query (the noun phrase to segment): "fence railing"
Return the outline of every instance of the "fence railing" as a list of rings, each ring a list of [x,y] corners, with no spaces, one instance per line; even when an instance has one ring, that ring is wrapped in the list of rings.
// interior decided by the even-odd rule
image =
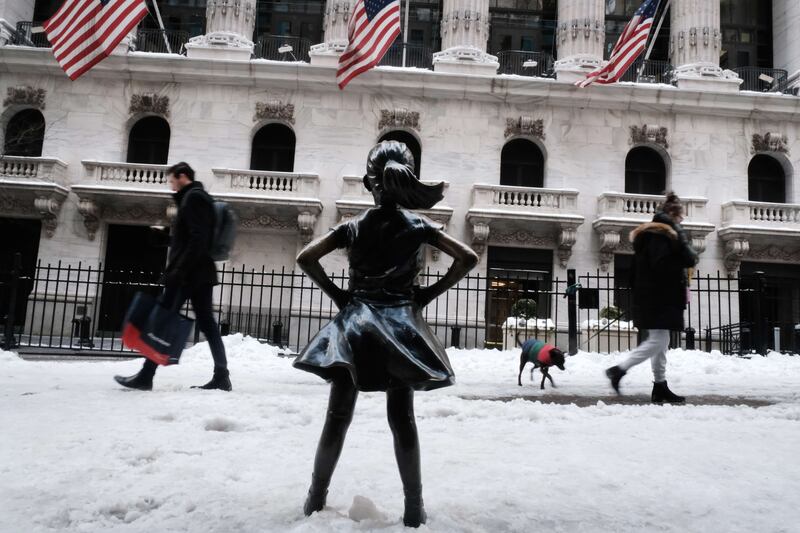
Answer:
[[[787,91],[786,82],[788,78],[788,71],[781,69],[749,67],[739,67],[731,69],[744,81],[740,86],[740,90],[764,92],[782,92]]]
[[[657,60],[646,60],[639,58],[631,65],[622,77],[620,81],[643,83],[657,83],[672,84],[673,67],[669,62]]]
[[[297,61],[310,62],[309,52],[312,44],[309,39],[293,36],[271,35],[262,35],[258,39],[255,45],[254,54],[256,58],[278,61]]]
[[[405,67],[413,67],[425,69],[433,69],[433,53],[431,48],[421,45],[409,43],[404,45],[402,42],[394,42],[390,47],[379,63],[380,66],[384,66],[403,67],[403,52],[404,46],[406,52]]]
[[[487,274],[471,274],[426,307],[422,312],[434,333],[446,347],[515,349],[523,339],[534,337],[557,345],[595,352],[625,351],[635,346],[639,333],[632,322],[632,292],[626,283],[605,272],[577,274],[570,270],[569,282],[544,272],[492,270]],[[111,269],[101,266],[39,264],[31,271],[0,272],[0,320],[3,346],[32,351],[127,353],[119,339],[124,314],[136,291],[158,294],[162,289],[159,272]],[[787,298],[794,298],[800,289],[800,281],[795,280],[794,292],[785,290],[785,283],[761,276],[732,279],[720,273],[695,276],[685,317],[686,330],[673,334],[673,346],[738,354],[775,348],[797,352],[800,348],[800,317],[782,314]],[[222,266],[219,272],[220,283],[214,290],[215,311],[223,334],[240,333],[293,350],[300,350],[336,314],[337,308],[303,273],[292,270]],[[427,271],[420,275],[421,285],[433,284],[443,274]],[[339,287],[346,287],[348,277],[343,270],[330,276]],[[567,289],[580,287],[574,297],[566,297]]]
[[[474,184],[473,189],[473,195],[472,208],[502,208],[515,210],[573,214],[577,213],[577,203],[578,191],[570,189],[556,189],[507,186],[483,184]]]
[[[742,225],[749,226],[754,225],[774,228],[791,229],[796,230],[800,229],[800,204],[783,204],[762,202],[740,201],[731,201],[722,205],[722,211],[723,227]]]
[[[67,164],[60,160],[53,158],[31,157],[7,156],[0,156],[0,177],[47,181],[51,181],[60,184],[64,184],[66,180],[66,176]]]
[[[16,24],[16,34],[13,39],[12,44],[19,46],[25,46],[41,48],[50,48],[51,46],[44,32],[34,32],[33,28],[39,28],[42,26],[42,22],[21,21]]]
[[[555,74],[553,68],[554,62],[552,55],[543,52],[504,50],[496,53],[500,66],[498,70],[498,74],[511,74],[515,75],[550,78]]]
[[[139,51],[153,53],[165,53],[182,54],[184,50],[184,45],[188,42],[189,34],[187,31],[177,30],[166,30],[146,28],[140,28],[137,33],[136,40],[136,50]],[[167,41],[169,44],[169,50],[167,47]]]

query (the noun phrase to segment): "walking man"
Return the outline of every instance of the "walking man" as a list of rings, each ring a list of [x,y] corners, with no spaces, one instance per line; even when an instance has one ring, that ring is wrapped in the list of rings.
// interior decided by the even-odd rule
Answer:
[[[170,247],[167,267],[163,279],[165,287],[161,297],[161,304],[166,307],[180,307],[187,299],[191,301],[196,317],[196,325],[208,341],[214,362],[214,371],[212,379],[204,385],[192,388],[231,390],[225,350],[219,329],[212,312],[212,287],[218,283],[216,268],[210,254],[215,221],[213,201],[200,182],[194,181],[194,171],[188,164],[180,162],[167,169],[168,178],[178,210],[171,230]],[[146,359],[140,372],[130,377],[115,376],[115,380],[122,386],[142,390],[151,390],[157,364]]]
[[[634,321],[637,328],[644,331],[648,338],[632,351],[628,359],[606,371],[612,386],[618,394],[621,379],[631,367],[650,359],[655,382],[650,400],[655,403],[682,403],[686,398],[674,394],[668,387],[666,379],[666,352],[669,346],[670,332],[684,330],[683,317],[687,303],[689,272],[697,263],[697,254],[692,248],[684,230],[680,225],[683,219],[683,207],[678,197],[673,193],[669,193],[663,205],[652,221],[636,228],[631,234],[635,254],[633,270],[633,293]]]

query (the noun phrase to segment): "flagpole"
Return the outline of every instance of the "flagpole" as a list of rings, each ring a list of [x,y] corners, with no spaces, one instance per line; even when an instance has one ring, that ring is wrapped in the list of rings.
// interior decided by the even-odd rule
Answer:
[[[402,45],[403,49],[402,54],[402,66],[405,67],[406,65],[407,51],[407,38],[409,22],[410,0],[405,0],[404,27],[402,39]]]
[[[666,16],[666,15],[671,3],[671,0],[667,0],[667,1],[662,12],[661,17],[656,27],[655,32],[652,36],[644,58],[640,67],[637,73],[636,82],[638,83],[642,73],[654,47],[656,40]]]
[[[164,40],[166,47],[168,53],[172,53],[170,45],[167,38],[166,33],[158,5],[157,4],[157,0],[153,0],[153,4],[159,26],[162,32],[162,36]]]

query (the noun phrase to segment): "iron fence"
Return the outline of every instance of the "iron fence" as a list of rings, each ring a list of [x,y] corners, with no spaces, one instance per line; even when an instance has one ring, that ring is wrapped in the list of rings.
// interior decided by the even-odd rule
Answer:
[[[755,67],[737,67],[732,70],[744,81],[740,86],[740,90],[764,92],[783,92],[787,90],[786,83],[788,76],[788,71],[781,69]]]
[[[308,39],[294,36],[276,35],[263,35],[258,38],[254,52],[256,58],[278,61],[297,61],[310,62],[309,52],[311,47],[311,41]]]
[[[407,43],[405,44],[400,41],[396,41],[390,47],[379,63],[380,66],[387,66],[400,67],[404,66],[403,61],[403,54],[404,48],[406,53],[405,64],[406,67],[413,67],[425,69],[433,69],[433,53],[431,48],[422,45]]]
[[[139,51],[153,53],[163,53],[182,54],[184,51],[184,45],[188,42],[189,36],[189,32],[180,30],[166,30],[146,28],[140,28],[137,33],[136,42],[136,50]],[[167,47],[167,41],[169,44],[169,50]]]
[[[19,46],[25,46],[41,48],[50,48],[51,46],[44,31],[33,31],[41,27],[43,23],[39,22],[23,21],[17,23],[15,35],[13,37],[12,44]]]
[[[671,84],[673,75],[673,67],[668,61],[652,60],[646,60],[639,58],[629,67],[620,80],[621,81],[641,83],[656,83]]]
[[[434,332],[446,347],[514,349],[527,338],[538,338],[566,349],[608,353],[632,349],[640,336],[632,322],[631,287],[611,274],[598,271],[576,275],[572,270],[567,280],[552,277],[547,273],[524,271],[490,270],[488,274],[471,274],[421,311]],[[31,271],[0,272],[0,320],[3,345],[26,351],[59,351],[63,353],[127,353],[119,339],[124,314],[136,291],[158,295],[162,289],[159,272],[108,269],[102,266],[39,264]],[[691,349],[718,350],[728,354],[765,353],[769,349],[796,352],[800,349],[800,319],[792,301],[788,312],[780,311],[787,305],[784,285],[762,275],[731,279],[720,273],[695,276],[685,314],[686,330],[673,334],[672,345]],[[220,284],[214,290],[215,311],[223,334],[240,333],[295,351],[301,349],[337,313],[334,303],[300,271],[224,266],[219,271]],[[430,285],[440,278],[443,273],[426,271],[420,275],[420,285]],[[345,288],[348,275],[343,271],[330,275],[337,285]],[[200,341],[199,333],[194,333],[193,342]],[[192,315],[188,303],[183,311]]]
[[[543,52],[504,50],[496,53],[500,65],[498,70],[498,74],[511,74],[515,75],[550,78],[554,76],[553,66],[554,62],[553,57],[549,54]]]

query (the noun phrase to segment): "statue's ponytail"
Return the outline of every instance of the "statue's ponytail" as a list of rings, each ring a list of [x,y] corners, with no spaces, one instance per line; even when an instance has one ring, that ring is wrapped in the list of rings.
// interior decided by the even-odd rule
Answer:
[[[428,209],[432,207],[443,198],[444,183],[440,183],[431,185],[422,183],[414,173],[414,158],[410,151],[405,144],[395,141],[383,141],[375,146],[371,151],[368,157],[367,168],[367,175],[381,180],[383,186],[385,201],[391,201],[400,206],[410,209]],[[368,180],[365,179],[365,186],[369,189]]]

